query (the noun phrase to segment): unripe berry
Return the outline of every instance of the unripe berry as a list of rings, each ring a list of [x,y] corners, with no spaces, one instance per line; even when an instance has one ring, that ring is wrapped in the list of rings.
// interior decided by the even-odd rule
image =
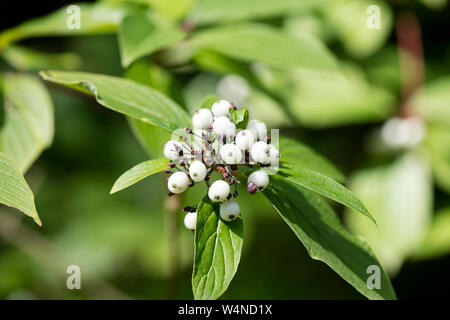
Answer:
[[[215,118],[215,119],[212,125],[214,130],[217,135],[224,136],[231,136],[235,133],[236,129],[236,127],[234,123],[230,121],[227,117],[223,116],[222,116]]]
[[[178,194],[184,192],[187,188],[189,184],[189,179],[186,173],[182,172],[175,172],[175,173],[171,175],[168,181],[168,187],[169,191],[175,194]]]
[[[207,173],[207,169],[204,163],[200,161],[196,160],[197,161],[193,161],[189,168],[189,174],[193,181],[197,182],[201,181],[205,178]]]
[[[264,122],[262,122],[258,120],[250,120],[246,128],[253,132],[258,140],[262,140],[266,138],[267,136],[267,128]]]
[[[259,170],[254,172],[250,174],[250,175],[248,178],[248,183],[254,183],[258,189],[262,190],[268,186],[269,182],[269,177],[267,173],[263,170],[261,169]]]
[[[198,212],[190,212],[186,214],[184,218],[184,224],[186,228],[190,230],[194,230],[196,229],[197,213]]]
[[[214,119],[211,110],[204,108],[196,111],[193,117],[192,122],[195,129],[200,129],[204,130],[209,128],[208,127],[212,124]]]
[[[214,115],[214,117],[227,116],[229,116],[229,110],[232,106],[231,103],[225,100],[219,100],[212,105],[211,110]]]
[[[181,144],[177,141],[173,140],[170,140],[165,144],[163,153],[165,157],[171,160],[175,160],[179,158],[179,152],[181,148]]]
[[[253,132],[249,130],[244,130],[239,132],[236,136],[235,142],[238,147],[242,150],[249,150],[251,147],[255,142],[255,138]]]
[[[239,215],[240,213],[240,208],[238,203],[234,201],[227,201],[220,206],[220,216],[223,220],[228,221],[232,221],[236,219]]]
[[[218,202],[222,201],[226,199],[230,192],[230,188],[228,183],[222,180],[218,180],[213,183],[210,187],[208,191],[208,195],[210,199],[214,202]]]
[[[234,144],[226,144],[221,147],[220,151],[220,155],[223,161],[228,164],[239,164],[242,159],[242,152],[239,147]]]
[[[263,141],[259,141],[254,144],[253,145],[250,150],[250,154],[253,160],[260,163],[265,164],[269,163],[270,161],[270,148],[268,144]]]

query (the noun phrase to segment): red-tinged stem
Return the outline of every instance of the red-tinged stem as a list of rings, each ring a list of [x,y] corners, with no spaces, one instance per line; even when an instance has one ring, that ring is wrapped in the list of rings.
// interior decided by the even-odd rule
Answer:
[[[423,45],[419,21],[417,20],[416,16],[408,12],[404,12],[399,15],[396,22],[396,32],[399,52],[401,79],[401,88],[402,100],[400,110],[400,116],[405,117],[412,116],[416,116],[409,106],[409,99],[414,92],[423,86],[424,80],[424,68]]]

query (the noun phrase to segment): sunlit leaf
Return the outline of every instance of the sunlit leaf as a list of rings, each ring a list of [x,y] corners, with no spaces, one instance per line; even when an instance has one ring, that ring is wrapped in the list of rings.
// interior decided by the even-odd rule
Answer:
[[[178,102],[182,100],[181,91],[173,76],[169,72],[154,64],[151,64],[146,61],[141,60],[132,64],[127,70],[125,74],[126,77],[155,89],[170,97],[176,98]],[[171,137],[171,133],[164,129],[147,123],[131,117],[127,117],[130,126],[137,139],[148,154],[153,157],[159,157],[163,156],[163,149],[161,146],[165,144]]]
[[[98,103],[117,112],[130,116],[139,120],[165,129],[171,131],[189,126],[190,119],[186,112],[178,105],[168,97],[156,90],[128,79],[104,75],[81,72],[44,71],[39,74],[46,80],[61,84],[94,95]]]
[[[241,20],[267,18],[279,16],[286,14],[294,14],[302,10],[308,9],[321,2],[318,0],[305,0],[301,1],[297,0],[265,0],[263,4],[258,0],[229,0],[225,1],[219,0],[199,0],[187,18],[191,21],[196,24],[217,23]]]
[[[219,211],[220,207],[220,203],[212,203],[206,195],[198,206],[197,213],[197,222],[195,234],[195,243],[194,266],[192,280],[193,293],[195,299],[216,299],[220,297],[227,288],[236,272],[240,259],[243,241],[243,224],[241,216],[231,222],[227,222],[221,219]]]
[[[413,109],[417,111],[421,115],[429,122],[439,124],[446,126],[450,126],[450,110],[449,106],[450,102],[450,77],[444,77],[427,84],[423,90],[418,90],[411,99],[410,103]]]
[[[213,95],[208,95],[203,101],[200,105],[198,109],[203,108],[211,109],[213,104],[219,100],[220,100],[217,96]]]
[[[76,54],[71,52],[57,53],[49,53],[35,50],[21,46],[15,45],[4,48],[1,52],[1,56],[11,65],[17,69],[24,70],[53,69],[51,68],[60,69],[64,69],[71,70],[79,67],[81,63],[81,58]]]
[[[325,196],[357,211],[366,216],[376,224],[376,222],[364,205],[356,196],[342,185],[330,178],[320,173],[310,169],[288,164],[282,164],[280,167],[280,173],[286,180],[311,190]]]
[[[345,48],[349,53],[357,57],[366,57],[372,54],[382,46],[391,32],[393,22],[391,9],[383,1],[375,0],[334,0],[324,3],[322,7],[327,20],[331,24],[331,29],[335,32]],[[379,20],[379,27],[375,24]]]
[[[230,114],[230,118],[237,128],[244,129],[248,126],[247,125],[249,118],[249,113],[247,108],[243,108],[239,109],[230,109],[229,114]]]
[[[35,206],[33,193],[26,182],[20,170],[13,160],[4,154],[0,152],[0,203],[17,209],[34,219],[37,224],[41,226],[42,224],[40,220]]]
[[[316,152],[309,147],[293,139],[280,136],[279,141],[280,161],[292,165],[311,169],[321,173],[341,182],[345,180],[344,175],[330,162],[327,159]]]
[[[278,212],[303,244],[312,258],[324,262],[362,294],[371,299],[396,299],[396,295],[388,277],[381,267],[377,259],[365,242],[349,234],[343,227],[335,213],[321,197],[278,176],[272,176],[270,186],[264,190],[264,194],[271,201]],[[369,266],[380,267],[380,288],[370,289],[367,284],[370,274],[367,270]]]
[[[276,29],[263,24],[249,23],[244,23],[207,29],[194,34],[188,43],[194,51],[205,49],[213,50],[230,57],[249,62],[258,61],[277,67],[286,68],[304,68],[320,70],[331,70],[336,69],[335,58],[320,41],[311,37],[300,38],[287,35]]]
[[[44,149],[48,147],[53,141],[54,129],[53,105],[49,94],[40,80],[33,76],[25,74],[16,75],[14,74],[7,74],[3,77],[4,95],[4,106],[5,110],[3,126],[0,127],[0,151],[6,154],[14,160],[24,173]]]
[[[126,67],[139,58],[150,54],[160,49],[175,43],[184,38],[185,34],[182,30],[170,25],[163,25],[162,23],[158,23],[146,13],[139,14],[127,16],[123,19],[118,33],[119,39],[119,45],[121,53],[122,66]]]
[[[168,159],[164,158],[159,158],[146,161],[139,164],[130,169],[120,176],[114,184],[110,193],[114,193],[122,190],[153,174],[160,172],[167,168],[168,168]]]
[[[292,73],[292,78],[289,84],[289,91],[285,93],[289,102],[288,105],[290,112],[304,125],[310,127],[326,127],[356,123],[362,123],[383,120],[393,113],[396,105],[394,96],[388,91],[371,85],[364,79],[364,74],[357,68],[352,66],[344,68],[342,73],[334,72],[326,73],[298,71]]]
[[[79,28],[72,28],[72,22],[76,22],[76,17],[78,10],[73,4],[68,5],[45,16],[32,19],[10,29],[3,31],[0,35],[0,49],[12,43],[26,38],[50,36],[72,36],[86,34],[94,34],[114,32],[122,19],[126,14],[136,9],[133,7],[122,4],[113,4],[101,2],[92,4],[84,3],[75,4],[79,9],[79,13],[80,23]],[[70,24],[70,29],[67,25]]]

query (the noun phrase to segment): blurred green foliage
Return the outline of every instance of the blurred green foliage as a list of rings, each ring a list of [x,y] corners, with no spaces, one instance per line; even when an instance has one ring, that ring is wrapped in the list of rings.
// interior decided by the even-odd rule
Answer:
[[[450,68],[448,39],[441,40],[431,26],[435,20],[448,27],[445,11],[446,1],[413,1],[397,4],[378,1],[321,1],[269,0],[262,6],[260,1],[172,0],[113,0],[81,4],[81,30],[66,29],[67,12],[64,7],[47,17],[30,20],[0,33],[1,68],[8,72],[37,70],[50,68],[87,71],[127,77],[163,92],[191,113],[209,94],[225,98],[249,108],[252,117],[265,121],[269,127],[280,127],[284,134],[300,139],[328,157],[349,177],[349,187],[360,197],[379,224],[379,229],[369,224],[369,220],[356,214],[343,213],[350,231],[365,238],[392,276],[399,298],[449,296],[444,287],[449,284],[450,226],[448,216],[450,181],[450,86],[448,75]],[[140,121],[128,119],[100,107],[87,96],[51,87],[55,121],[54,141],[27,173],[26,178],[34,192],[43,227],[39,229],[12,210],[0,207],[0,298],[174,298],[169,289],[172,280],[167,270],[170,256],[162,175],[153,176],[117,194],[108,195],[113,183],[124,171],[149,157],[157,158],[168,133]],[[233,299],[330,299],[363,298],[352,287],[322,263],[311,260],[268,201],[259,194],[254,197],[240,191],[245,230],[244,249],[239,271],[223,297]],[[396,18],[404,11],[413,12],[421,23],[425,60],[425,83],[404,100],[401,56],[397,53]],[[378,150],[379,138],[373,138],[385,121],[398,114],[405,103],[424,120],[426,132],[423,141],[411,150]],[[177,280],[176,298],[193,298],[189,284],[193,256],[192,233],[180,227],[180,276]],[[71,264],[79,264],[83,273],[83,291],[69,291],[65,286],[65,268]],[[373,4],[380,5],[382,29],[366,29],[367,7]],[[190,190],[182,201],[185,206],[199,201],[202,193]],[[2,130],[8,129],[10,109],[0,108]],[[153,31],[154,25],[164,26],[164,33],[146,39],[144,30]],[[117,29],[120,35],[129,32],[138,38],[126,42],[117,40]],[[193,26],[195,33],[180,41]],[[313,71],[303,68],[312,66],[326,69]],[[2,95],[7,85],[2,75]],[[303,42],[314,49],[304,51]],[[180,213],[177,219],[181,227],[183,217]]]

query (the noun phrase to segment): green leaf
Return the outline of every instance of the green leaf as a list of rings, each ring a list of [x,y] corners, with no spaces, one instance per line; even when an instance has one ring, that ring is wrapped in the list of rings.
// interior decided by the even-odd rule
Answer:
[[[197,67],[203,70],[210,71],[222,75],[227,75],[231,74],[240,76],[252,83],[258,83],[256,78],[253,74],[251,68],[249,64],[229,57],[207,49],[197,52],[193,58],[193,62],[195,63]]]
[[[184,17],[185,17],[191,8],[193,4],[196,0],[132,0],[134,1],[143,2],[147,4],[150,4],[151,8],[155,10],[158,14],[170,20],[174,21],[178,21]]]
[[[209,49],[234,58],[248,62],[259,61],[275,67],[286,68],[304,68],[322,70],[332,70],[336,68],[335,59],[325,46],[318,40],[308,36],[302,39],[297,37],[292,37],[283,33],[276,29],[263,24],[251,23],[237,24],[208,29],[194,34],[187,44],[192,46],[193,52],[204,49]]]
[[[149,124],[130,117],[127,117],[128,122],[131,129],[136,138],[146,153],[151,157],[163,157],[163,150],[162,146],[171,139],[171,134],[170,132],[159,127],[155,126]]]
[[[247,108],[242,108],[240,109],[230,109],[229,111],[230,117],[232,121],[236,126],[237,128],[241,129],[245,129],[247,126],[249,119],[249,113]]]
[[[230,283],[236,272],[240,259],[243,241],[243,222],[240,216],[232,222],[226,222],[221,220],[219,211],[220,207],[220,203],[212,203],[206,195],[198,206],[197,213],[197,221],[195,235],[195,245],[194,264],[192,280],[193,293],[195,299],[217,299],[224,293]]]
[[[309,147],[293,139],[280,136],[279,140],[280,160],[283,163],[288,163],[293,166],[308,168],[321,173],[334,179],[340,182],[345,181],[345,176],[330,162],[327,159],[316,152]]]
[[[330,25],[330,29],[334,31],[346,50],[355,57],[364,58],[372,54],[382,47],[391,32],[393,21],[391,8],[382,1],[376,0],[335,0],[329,1],[323,4],[323,12],[327,20]],[[380,28],[368,28],[367,23],[373,19],[379,18],[380,22]],[[367,11],[370,6],[376,6],[379,10],[379,16],[375,16],[374,12]]]
[[[242,20],[267,18],[281,16],[287,14],[294,14],[300,11],[308,9],[322,1],[316,0],[265,0],[263,4],[258,0],[229,0],[225,1],[221,0],[200,0],[186,18],[196,24],[218,23]]]
[[[71,70],[76,69],[81,65],[81,58],[76,54],[71,52],[57,53],[48,53],[35,50],[25,47],[16,45],[4,48],[1,52],[1,56],[11,65],[15,68],[21,70],[31,70],[55,68]]]
[[[211,109],[213,104],[219,100],[221,99],[214,95],[208,95],[203,101],[200,106],[199,109],[204,108]]]
[[[424,140],[424,145],[428,153],[436,184],[443,190],[450,194],[450,127],[438,125],[428,125],[425,139]]]
[[[321,197],[276,175],[271,177],[271,184],[264,191],[265,196],[271,201],[278,212],[303,244],[312,258],[324,262],[362,294],[371,299],[397,299],[389,279],[372,252],[365,242],[349,234],[344,228],[335,213]],[[367,271],[368,266],[380,266],[380,289],[369,289],[367,282],[370,275]]]
[[[386,271],[390,274],[397,273],[406,259],[420,247],[428,229],[432,212],[433,200],[433,188],[427,161],[419,157],[415,154],[407,153],[391,163],[357,171],[350,179],[349,186],[366,205],[378,223],[376,227],[361,216],[349,210],[345,212],[345,220],[351,232],[358,236],[364,237],[376,254]]]
[[[0,203],[17,209],[34,219],[35,222],[40,226],[42,225],[37,212],[34,201],[34,196],[16,163],[11,158],[0,152]]]
[[[321,194],[346,206],[355,209],[366,216],[376,224],[376,222],[364,205],[355,195],[339,183],[328,177],[320,173],[310,169],[296,166],[292,166],[288,164],[281,164],[279,174],[283,176],[286,180]]]
[[[435,213],[432,223],[423,242],[417,250],[412,257],[415,259],[435,259],[450,254],[450,232],[448,232],[450,229],[450,207],[445,207],[447,208],[442,209]]]
[[[40,80],[34,76],[23,74],[18,75],[12,74],[7,74],[3,77],[5,113],[4,116],[4,123],[0,130],[0,151],[6,154],[14,160],[23,172],[27,170],[40,153],[52,143],[54,132],[54,121],[52,101],[48,92]]]
[[[170,97],[174,97],[179,101],[183,100],[178,84],[173,76],[166,70],[156,65],[143,60],[139,60],[131,65],[126,71],[125,76],[130,79],[148,86],[157,90]],[[130,126],[135,136],[148,155],[152,157],[163,157],[163,148],[161,148],[171,137],[171,133],[164,129],[130,117],[126,117]]]
[[[218,95],[224,98],[235,102],[239,105],[245,105],[254,118],[261,120],[271,127],[277,127],[291,125],[292,121],[287,115],[281,101],[275,97],[273,93],[267,91],[262,83],[260,75],[255,71],[268,68],[262,64],[250,64],[231,58],[210,50],[202,50],[194,56],[193,61],[200,69],[219,74],[224,76],[217,84],[214,90]],[[200,92],[211,93],[211,84],[204,86],[195,79],[201,79],[202,73],[191,81],[197,86],[201,86]],[[235,93],[234,85],[240,89],[238,94]],[[272,91],[279,93],[279,90]],[[195,89],[191,87],[189,91]]]
[[[119,42],[119,46],[121,54],[122,66],[126,67],[139,58],[150,54],[160,49],[173,44],[181,40],[185,37],[185,32],[173,26],[159,24],[146,13],[139,13],[141,14],[132,15],[125,17],[122,22],[118,32]]]
[[[27,38],[49,36],[73,36],[85,34],[89,34],[110,33],[115,31],[123,16],[135,10],[134,6],[130,6],[123,4],[110,4],[103,2],[94,4],[80,3],[76,4],[80,10],[80,28],[68,28],[68,23],[72,21],[72,17],[74,17],[75,11],[67,11],[70,5],[62,7],[62,8],[53,12],[48,15],[30,20],[10,29],[3,31],[0,35],[0,50],[10,44]]]
[[[122,190],[153,174],[160,172],[167,168],[168,168],[168,160],[165,158],[161,158],[157,159],[154,159],[143,162],[135,166],[127,171],[118,178],[114,184],[110,192],[111,194]]]
[[[117,112],[130,116],[139,120],[165,129],[171,131],[191,125],[190,124],[190,118],[182,108],[168,97],[156,90],[142,84],[137,83],[131,80],[111,76],[81,72],[44,71],[39,74],[46,80],[61,84],[94,95],[98,103]]]
[[[422,116],[429,122],[435,124],[440,124],[446,126],[450,126],[450,108],[448,107],[450,103],[450,76],[447,76],[434,81],[426,85],[423,90],[418,90],[411,99],[410,103],[412,108]]]
[[[171,72],[164,68],[146,59],[142,59],[132,64],[125,72],[125,77],[148,86],[159,91],[167,96],[171,97],[175,101],[181,105],[184,104],[181,86],[180,84]]]
[[[394,95],[385,89],[374,86],[368,83],[362,70],[355,66],[343,65],[340,72],[318,72],[292,71],[289,83],[283,85],[290,90],[285,94],[288,101],[287,105],[293,116],[302,124],[309,127],[327,127],[357,123],[363,123],[383,120],[393,114],[397,105]]]

